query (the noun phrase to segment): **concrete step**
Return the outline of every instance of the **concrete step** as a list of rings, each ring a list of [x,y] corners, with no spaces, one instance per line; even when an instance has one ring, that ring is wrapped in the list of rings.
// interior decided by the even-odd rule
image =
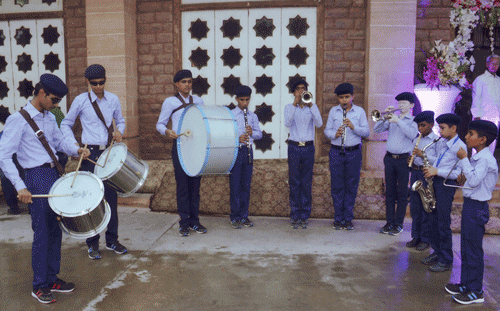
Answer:
[[[153,194],[151,193],[136,193],[132,195],[127,197],[122,197],[118,196],[118,205],[121,206],[133,207],[144,208],[149,208],[150,206],[150,201]]]

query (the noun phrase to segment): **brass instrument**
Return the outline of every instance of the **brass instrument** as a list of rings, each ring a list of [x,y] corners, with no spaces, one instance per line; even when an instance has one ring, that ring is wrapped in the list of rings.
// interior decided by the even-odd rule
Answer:
[[[249,163],[250,164],[252,163],[252,159],[251,155],[252,147],[250,141],[250,135],[247,142]],[[246,131],[247,131],[248,121],[247,109],[246,108],[242,111],[244,112],[245,130]]]
[[[460,160],[459,158],[455,163],[454,165],[443,182],[443,185],[447,187],[449,187],[465,189],[471,190],[475,188],[476,187],[468,187],[456,185],[452,185],[446,184],[446,182],[448,179],[452,171],[453,171]]]
[[[395,109],[393,110],[387,111],[385,112],[381,112],[377,110],[373,110],[371,113],[371,117],[374,122],[376,122],[382,120],[384,121],[390,119],[392,114],[398,111],[401,111],[401,109]]]
[[[301,98],[304,103],[308,104],[312,102],[313,97],[312,93],[308,91],[304,91],[301,95]]]
[[[409,161],[408,166],[410,168],[411,168],[415,157],[415,153],[414,155],[413,151]],[[415,149],[417,149],[419,145],[420,141],[422,137],[422,133],[420,133],[417,139],[416,146],[415,144]]]
[[[422,181],[418,180],[412,185],[411,189],[418,192],[421,198],[422,204],[424,209],[428,214],[435,210],[436,206],[436,201],[433,186],[433,177],[425,178],[427,182],[427,188],[424,187]],[[425,150],[433,144],[437,142],[441,137],[437,137],[439,138],[434,139],[431,143],[425,146],[422,150],[422,158],[424,163],[424,167],[430,167],[431,165],[426,155]]]

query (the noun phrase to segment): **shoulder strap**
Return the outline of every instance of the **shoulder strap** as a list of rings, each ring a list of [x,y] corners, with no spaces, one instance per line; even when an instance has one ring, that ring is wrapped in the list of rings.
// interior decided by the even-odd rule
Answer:
[[[31,126],[37,137],[40,141],[53,161],[58,172],[60,176],[64,175],[65,173],[64,169],[60,164],[49,145],[49,144],[46,139],[44,133],[39,128],[33,119],[32,119],[27,111],[23,109],[22,109],[18,112],[20,112],[22,116],[26,119],[27,123]]]
[[[188,105],[193,104],[193,99],[191,95],[189,97],[189,104],[186,104],[186,103],[182,97],[179,93],[176,93],[175,96],[176,97],[181,101],[182,105],[178,107],[172,111],[172,115],[179,110],[182,109],[186,108]]]
[[[108,132],[108,138],[107,145],[109,146],[111,143],[113,135],[112,137],[113,130],[111,125],[109,128],[106,124],[104,117],[96,101],[92,101],[91,99],[90,92],[88,94],[89,100],[91,103],[98,117],[103,123]]]

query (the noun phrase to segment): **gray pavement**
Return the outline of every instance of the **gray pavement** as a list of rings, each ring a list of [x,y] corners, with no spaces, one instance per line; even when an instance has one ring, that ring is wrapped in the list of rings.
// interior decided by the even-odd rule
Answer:
[[[404,245],[410,238],[410,219],[406,219],[403,233],[394,237],[377,233],[384,221],[355,220],[353,231],[336,231],[331,228],[331,220],[312,219],[308,229],[292,229],[287,218],[252,217],[256,227],[237,230],[231,228],[228,217],[201,216],[201,221],[210,231],[204,235],[193,233],[188,237],[178,236],[178,216],[174,214],[151,212],[147,209],[120,207],[120,241],[129,248],[129,254],[119,255],[105,249],[104,237],[100,238],[103,259],[96,261],[88,259],[85,242],[64,235],[60,278],[76,283],[77,288],[72,294],[56,293],[57,303],[43,305],[31,297],[31,246],[32,236],[30,216],[26,214],[11,216],[6,214],[7,207],[3,203],[0,207],[0,310],[267,310],[459,310],[463,309],[500,310],[500,274],[498,267],[500,256],[500,236],[487,236],[484,241],[485,255],[485,304],[462,306],[452,301],[442,288],[450,281],[458,281],[460,272],[459,234],[453,234],[455,260],[452,272],[437,274],[430,272],[418,261],[430,253],[406,249]]]

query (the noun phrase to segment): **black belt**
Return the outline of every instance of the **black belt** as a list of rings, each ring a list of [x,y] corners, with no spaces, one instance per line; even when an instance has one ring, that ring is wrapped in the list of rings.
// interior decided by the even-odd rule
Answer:
[[[409,153],[395,154],[388,152],[386,154],[394,159],[400,159],[405,158],[409,156]]]
[[[352,151],[360,149],[361,145],[361,144],[356,145],[347,147],[349,146],[344,147],[331,144],[331,148],[338,150]]]
[[[44,168],[54,168],[55,166],[54,162],[49,162],[51,163],[45,163],[42,165],[35,167],[29,169]]]
[[[410,167],[414,170],[421,170],[421,171],[426,167],[423,165],[418,165],[412,164],[412,167]]]
[[[108,147],[105,145],[87,145],[87,148],[93,150],[104,150]]]
[[[296,141],[288,140],[288,144],[289,144],[301,147],[314,145],[314,141],[297,142]]]

